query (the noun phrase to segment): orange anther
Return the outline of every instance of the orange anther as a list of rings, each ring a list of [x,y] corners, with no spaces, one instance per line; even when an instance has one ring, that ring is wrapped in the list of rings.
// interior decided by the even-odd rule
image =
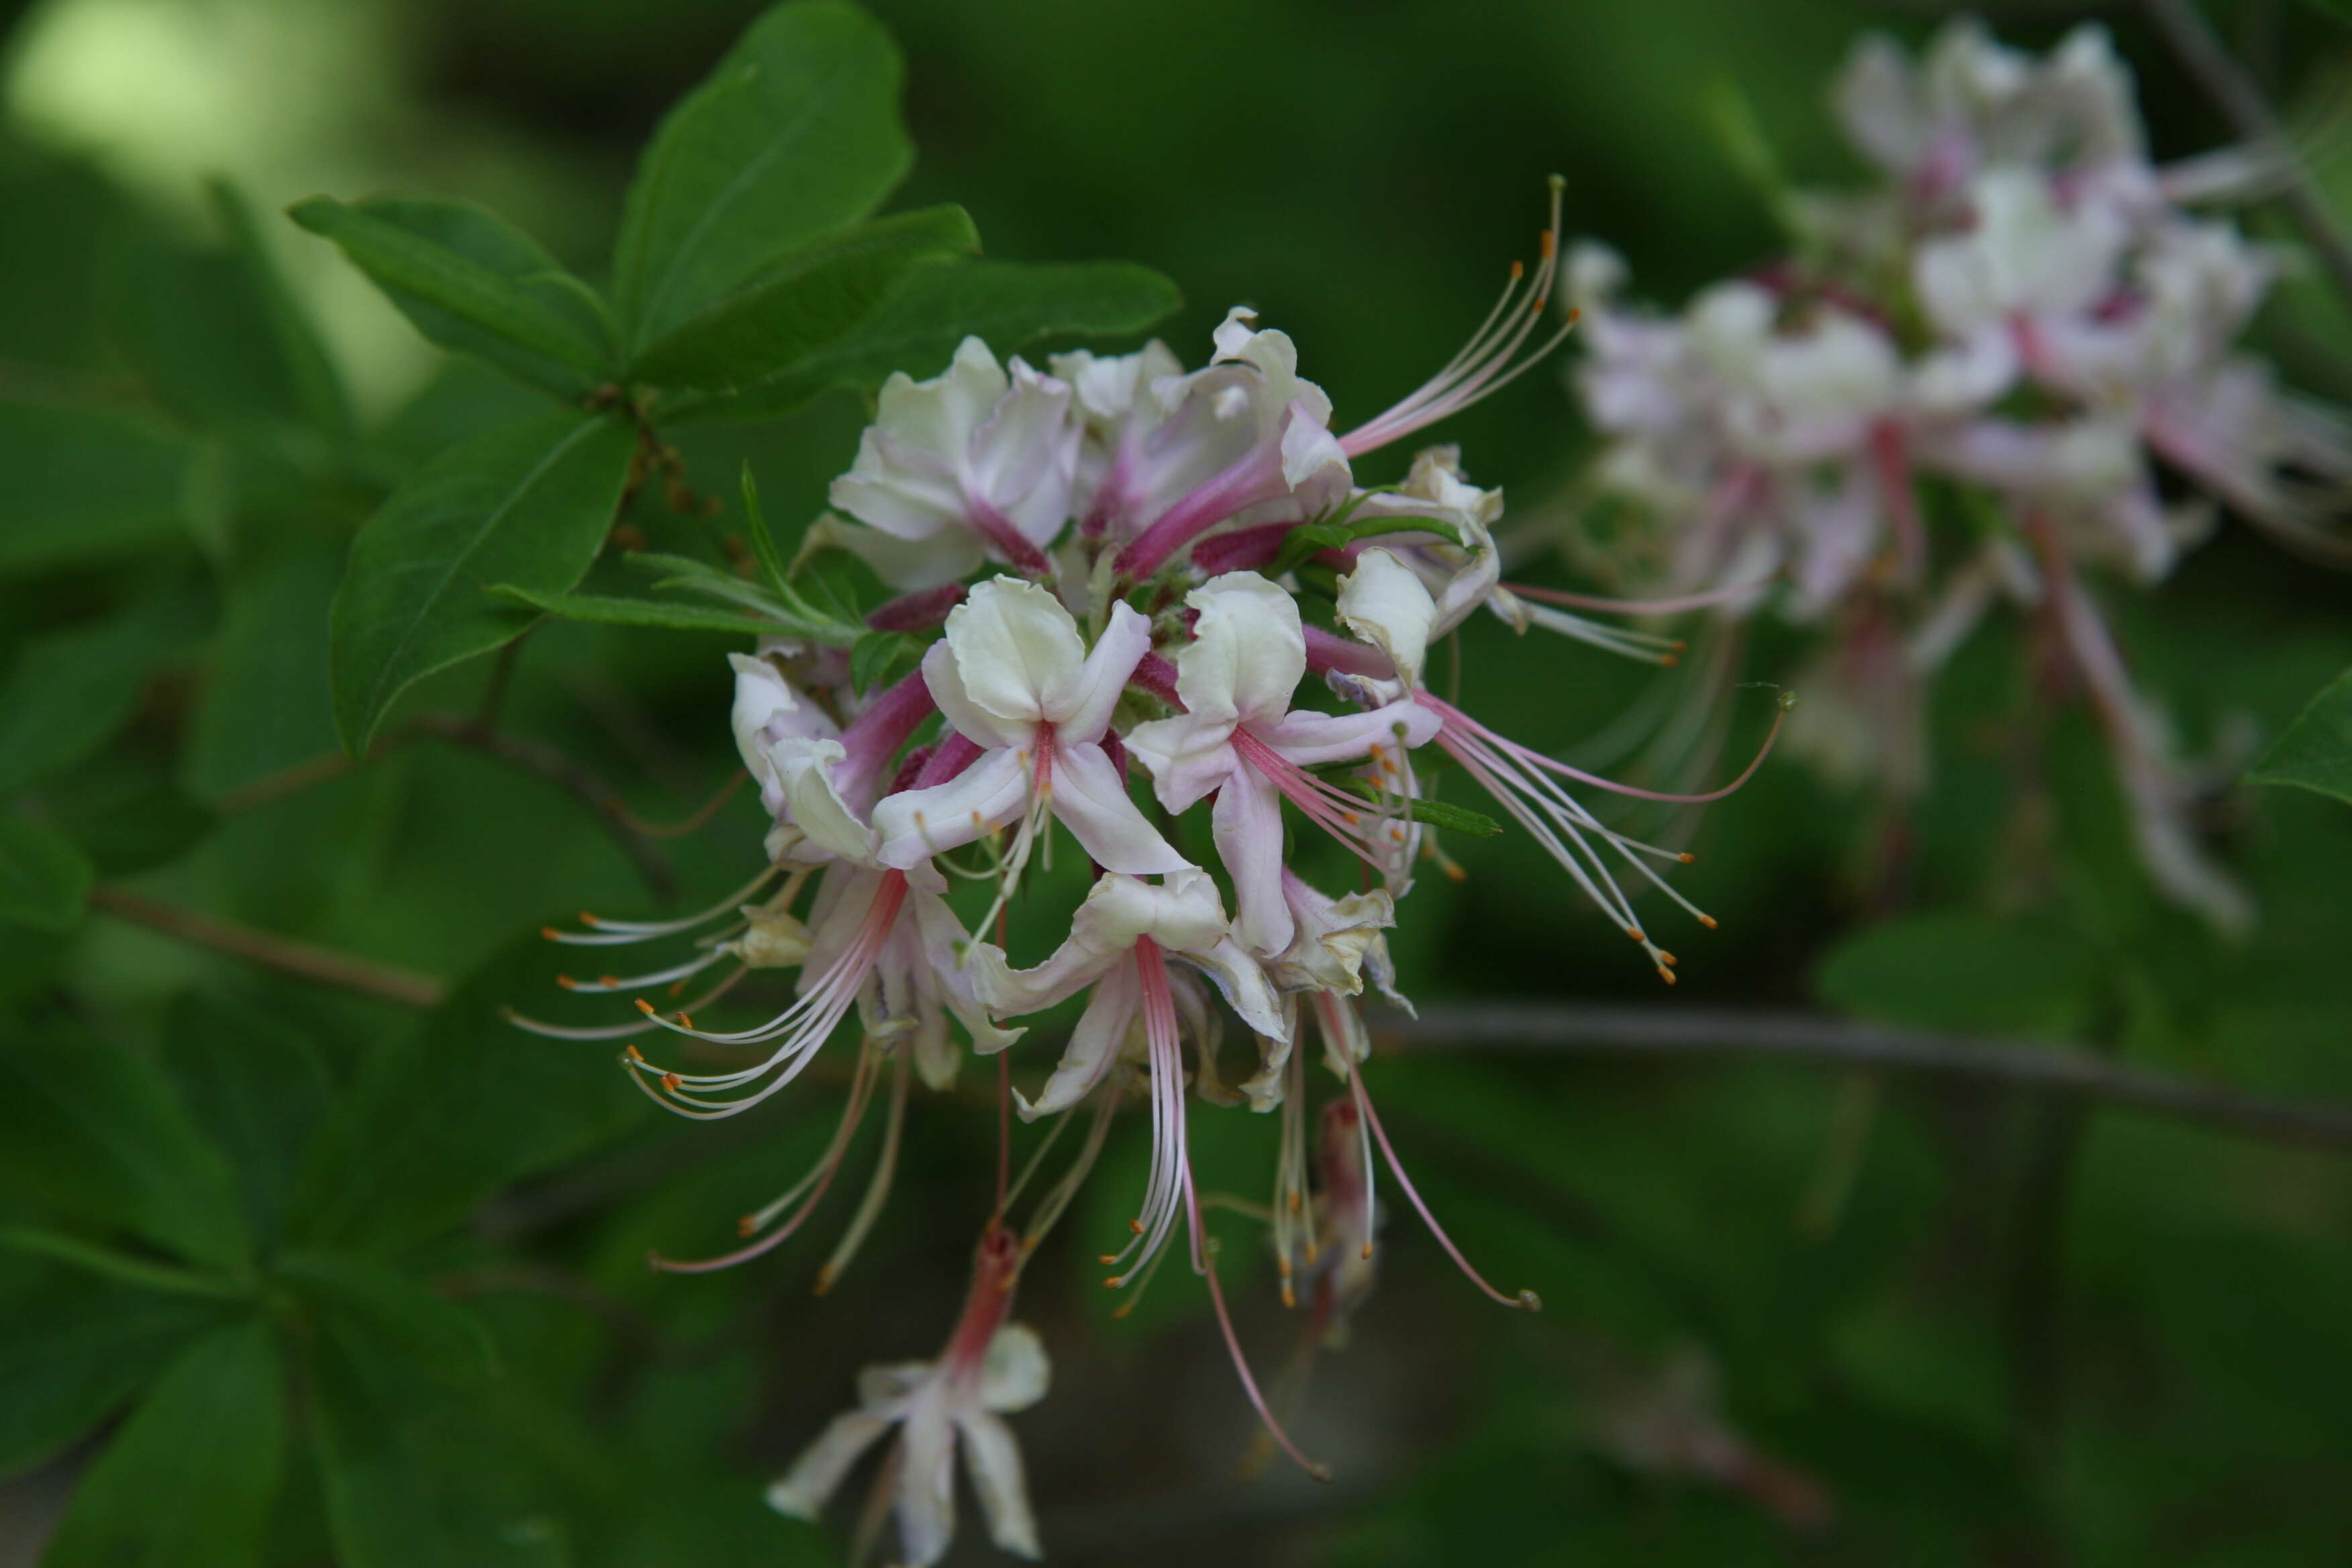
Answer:
[[[643,997],[635,998],[635,1005],[640,1012],[648,1016],[656,1016],[656,1010],[652,1003]]]
[[[674,1093],[682,1088],[682,1080],[679,1075],[674,1071],[667,1071],[662,1074],[661,1081],[665,1089]]]
[[[567,990],[573,990],[577,988],[579,983],[569,976],[560,974],[555,977],[555,982],[559,986]]]

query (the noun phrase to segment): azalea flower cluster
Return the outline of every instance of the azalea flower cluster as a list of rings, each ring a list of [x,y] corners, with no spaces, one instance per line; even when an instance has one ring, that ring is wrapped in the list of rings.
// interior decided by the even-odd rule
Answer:
[[[1225,1310],[1185,1132],[1195,1100],[1277,1116],[1281,1148],[1263,1210],[1284,1298],[1334,1328],[1370,1289],[1376,1224],[1375,1144],[1412,1205],[1437,1228],[1394,1156],[1364,1081],[1367,988],[1400,1008],[1387,941],[1438,825],[1494,824],[1430,796],[1430,757],[1486,791],[1670,982],[1675,962],[1637,919],[1629,889],[1668,889],[1661,871],[1691,858],[1634,842],[1601,823],[1574,791],[1604,783],[1496,732],[1425,683],[1432,644],[1482,611],[1523,629],[1538,619],[1498,584],[1499,492],[1472,484],[1451,447],[1421,451],[1401,484],[1359,487],[1351,466],[1511,381],[1559,342],[1554,226],[1460,356],[1395,407],[1343,434],[1287,338],[1236,309],[1215,331],[1211,363],[1189,373],[1160,342],[1127,355],[1056,354],[1043,371],[969,338],[938,378],[893,377],[808,549],[854,552],[898,595],[867,616],[871,628],[929,640],[903,678],[859,682],[845,650],[780,637],[735,657],[734,735],[773,826],[759,876],[704,915],[670,923],[591,920],[551,937],[586,949],[695,938],[682,963],[565,984],[636,1002],[626,1022],[582,1029],[517,1020],[561,1037],[660,1039],[624,1053],[634,1080],[681,1116],[730,1118],[780,1093],[828,1051],[847,1057],[848,1094],[835,1139],[803,1181],[741,1223],[742,1247],[675,1269],[725,1268],[769,1251],[817,1211],[869,1106],[887,1099],[881,1162],[818,1286],[845,1268],[883,1205],[912,1078],[944,1090],[968,1051],[1003,1063],[1037,1014],[1083,999],[1050,1072],[1000,1068],[1003,1104],[1053,1126],[1017,1178],[1002,1157],[966,1308],[938,1362],[868,1370],[859,1397],[770,1492],[778,1510],[814,1516],[866,1449],[898,1430],[885,1471],[905,1561],[932,1563],[950,1540],[959,1447],[1000,1548],[1037,1551],[1016,1447],[1001,1415],[1041,1397],[1048,1379],[1043,1347],[1009,1317],[1022,1265],[1086,1181],[1121,1103],[1149,1112],[1152,1156],[1129,1227],[1102,1257],[1112,1288],[1139,1291],[1171,1251],[1205,1279],[1242,1383],[1273,1440],[1307,1469],[1253,1376]],[[1090,877],[1057,945],[1030,963],[1005,951],[1005,913],[1058,855],[1081,857]],[[710,1012],[749,973],[797,969],[792,1004],[746,1027],[711,1027]],[[1355,888],[1334,891],[1302,876],[1297,841],[1319,835],[1360,866]],[[1338,1089],[1311,1111],[1308,1059],[1313,1043]],[[1219,1062],[1230,1019],[1251,1042],[1231,1074]],[[1067,1126],[1083,1129],[1074,1153],[1046,1164]]]
[[[1576,376],[1589,416],[1609,439],[1592,479],[1650,526],[1611,547],[1617,566],[1673,610],[1709,605],[1733,623],[1765,606],[1832,633],[1789,738],[1842,783],[1874,782],[1898,802],[1923,786],[1922,687],[1992,605],[2006,600],[2042,616],[2057,679],[2087,694],[2108,742],[2147,869],[2167,896],[2234,931],[2252,918],[2244,894],[2201,850],[2185,818],[2194,791],[2158,710],[2137,689],[2083,577],[2087,568],[2143,586],[2162,578],[2211,525],[2217,501],[2291,547],[2324,560],[2352,561],[2352,538],[2329,530],[2352,493],[2352,427],[2276,387],[2269,365],[2233,348],[2282,266],[2282,257],[2183,204],[2252,193],[2278,174],[2279,158],[2243,149],[2161,168],[2148,161],[2129,75],[2098,26],[2079,27],[2044,59],[2006,49],[1972,21],[1948,24],[1917,64],[1884,37],[1861,42],[1836,83],[1834,103],[1849,139],[1883,178],[1862,194],[1795,194],[1781,204],[1795,231],[1795,254],[1781,264],[1703,289],[1679,316],[1651,315],[1619,303],[1626,267],[1604,247],[1577,246],[1567,267],[1590,350]]]

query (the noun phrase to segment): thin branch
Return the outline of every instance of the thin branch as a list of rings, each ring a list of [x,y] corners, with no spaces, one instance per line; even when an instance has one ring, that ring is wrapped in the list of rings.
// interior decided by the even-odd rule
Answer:
[[[222,795],[214,805],[222,816],[236,816],[347,775],[360,765],[343,751],[325,753],[264,776]],[[378,748],[378,756],[389,747],[389,742]]]
[[[475,721],[453,716],[427,714],[409,721],[408,730],[474,750],[564,788],[601,820],[657,899],[667,901],[675,895],[675,880],[666,859],[637,826],[618,797],[596,774],[550,744],[487,730]]]
[[[2143,0],[2143,6],[2179,61],[2239,135],[2246,141],[2276,148],[2286,160],[2291,180],[2281,198],[2340,293],[2352,302],[2352,242],[2335,220],[2323,190],[2299,154],[2256,80],[2234,58],[2191,0]]]
[[[1819,1065],[1895,1070],[2000,1082],[2172,1117],[2267,1141],[2336,1149],[2352,1148],[2352,1105],[2287,1100],[2200,1081],[2183,1075],[2115,1062],[2090,1054],[1995,1038],[1962,1037],[1880,1027],[1790,1010],[1588,1006],[1506,1003],[1427,1008],[1419,1019],[1390,1019],[1373,1030],[1376,1041],[1417,1054],[1457,1049],[1540,1054],[1585,1053],[1664,1057],[1747,1056]]]
[[[446,993],[446,984],[436,976],[287,938],[226,920],[189,911],[110,884],[93,888],[89,901],[97,910],[189,943],[317,984],[419,1009],[436,1007]]]
[[[593,772],[548,744],[492,731],[478,718],[428,713],[412,719],[379,742],[368,760],[372,762],[420,739],[436,739],[479,752],[566,789],[601,821],[656,897],[666,901],[675,894],[675,880],[667,861],[647,837],[648,830],[628,812],[617,795]],[[338,751],[266,776],[223,795],[216,805],[223,815],[236,815],[347,775],[362,764]]]

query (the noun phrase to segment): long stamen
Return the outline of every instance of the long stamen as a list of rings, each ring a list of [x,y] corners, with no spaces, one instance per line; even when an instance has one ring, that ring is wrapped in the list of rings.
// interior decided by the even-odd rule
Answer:
[[[1737,585],[1691,595],[1650,600],[1622,599],[1516,584],[1500,585],[1515,596],[1572,609],[1633,615],[1667,615],[1718,605],[1769,586],[1776,578],[1767,575]]]
[[[1058,1222],[1094,1168],[1104,1144],[1121,1094],[1115,1085],[1107,1084],[1097,1094],[1097,1106],[1086,1142],[1060,1180],[1041,1199],[1023,1234],[1024,1250],[1034,1250]]]
[[[1393,1174],[1433,1237],[1468,1279],[1489,1298],[1504,1305],[1533,1312],[1541,1310],[1541,1300],[1533,1290],[1523,1289],[1515,1296],[1507,1295],[1493,1288],[1469,1263],[1430,1211],[1406,1173],[1375,1112],[1360,1069],[1349,1074],[1351,1092],[1363,1121],[1377,1140]]]
[[[1664,668],[1675,668],[1688,645],[1682,639],[1614,626],[1539,604],[1529,604],[1519,606],[1529,624],[1618,656]]]
[[[1221,1289],[1212,1248],[1204,1246],[1199,1205],[1188,1164],[1182,1174],[1183,1194],[1188,1212],[1195,1268],[1206,1279],[1215,1315],[1238,1376],[1249,1400],[1268,1434],[1293,1462],[1316,1479],[1328,1481],[1333,1474],[1328,1466],[1304,1458],[1273,1413],[1260,1391],[1242,1350]]]
[[[1138,970],[1148,1055],[1153,1124],[1152,1157],[1142,1206],[1136,1219],[1130,1222],[1134,1234],[1125,1248],[1104,1260],[1110,1266],[1127,1265],[1124,1271],[1106,1281],[1114,1289],[1125,1286],[1159,1254],[1178,1215],[1181,1194],[1189,1181],[1184,1088],[1176,1015],[1163,957],[1154,939],[1143,935],[1134,942],[1132,961]]]
[[[1406,838],[1401,801],[1374,803],[1348,793],[1309,773],[1279,753],[1244,725],[1234,730],[1231,740],[1237,753],[1265,778],[1307,817],[1376,869],[1386,869],[1387,858],[1402,847]],[[1396,771],[1381,759],[1384,775]]]
[[[606,994],[625,990],[633,991],[678,981],[724,961],[734,955],[722,951],[713,950],[696,958],[667,969],[628,977],[601,976],[592,981],[574,980],[567,976],[557,976],[557,985],[577,994]]]
[[[842,1163],[843,1158],[870,1100],[879,1052],[869,1045],[861,1051],[848,1099],[833,1140],[815,1165],[792,1188],[761,1210],[744,1217],[738,1226],[745,1235],[755,1235],[806,1192],[806,1199],[797,1214],[747,1246],[714,1258],[698,1260],[672,1260],[656,1253],[647,1256],[650,1266],[663,1272],[692,1274],[721,1270],[766,1254],[796,1232],[815,1212]]]
[[[654,1019],[643,1017],[621,1025],[581,1027],[550,1024],[520,1014],[509,1005],[501,1009],[501,1017],[510,1025],[545,1037],[583,1041],[623,1039],[650,1031],[659,1026]],[[690,1014],[724,996],[751,972],[747,964],[734,971],[700,996],[686,1004],[682,1011]]]
[[[583,932],[562,931],[550,926],[541,932],[548,940],[569,945],[606,945],[624,944],[686,931],[733,910],[778,874],[782,868],[771,865],[737,890],[709,908],[689,916],[665,921],[625,921],[609,920],[583,911],[579,919],[592,930]]]
[[[1487,320],[1447,364],[1393,407],[1340,439],[1340,446],[1351,458],[1410,434],[1470,405],[1514,381],[1550,353],[1575,327],[1575,313],[1528,355],[1519,353],[1547,310],[1558,275],[1558,247],[1564,182],[1555,176],[1551,183],[1549,222],[1541,237],[1539,261],[1524,300],[1518,295],[1522,269],[1515,265],[1511,282]]]
[[[675,1018],[663,1016],[641,997],[638,1005],[649,1021],[668,1031],[721,1044],[761,1043],[781,1037],[782,1043],[761,1062],[730,1073],[685,1074],[660,1068],[639,1058],[634,1064],[642,1089],[659,1083],[659,1100],[676,1112],[702,1121],[734,1116],[761,1102],[798,1076],[855,1004],[895,929],[906,896],[905,874],[892,870],[880,877],[856,938],[789,1010],[753,1030],[722,1033],[697,1029],[683,1009]],[[772,1073],[776,1076],[752,1092],[739,1099],[714,1099],[687,1090],[726,1091],[753,1084]]]
[[[891,1189],[903,1131],[909,1079],[908,1063],[911,1048],[903,1047],[896,1053],[891,1095],[883,1143],[868,1189],[846,1232],[817,1275],[814,1293],[824,1295],[854,1258],[880,1213]]]

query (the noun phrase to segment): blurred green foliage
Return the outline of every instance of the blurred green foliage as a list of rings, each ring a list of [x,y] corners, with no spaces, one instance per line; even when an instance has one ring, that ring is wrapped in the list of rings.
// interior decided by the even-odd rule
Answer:
[[[15,1086],[0,1101],[0,1531],[47,1563],[677,1564],[831,1560],[829,1538],[762,1509],[758,1488],[847,1395],[855,1366],[923,1352],[950,1321],[994,1153],[990,1117],[948,1096],[919,1101],[886,1224],[827,1300],[805,1294],[829,1232],[721,1276],[654,1275],[645,1257],[712,1252],[829,1137],[839,1094],[820,1082],[717,1130],[653,1116],[597,1046],[555,1045],[506,1026],[507,1003],[573,1023],[538,927],[556,910],[699,908],[741,882],[765,824],[741,798],[677,838],[612,824],[683,819],[731,774],[726,666],[746,605],[823,621],[830,604],[782,605],[740,489],[748,464],[788,556],[888,370],[932,371],[967,329],[1000,346],[1161,331],[1190,359],[1236,300],[1293,333],[1345,420],[1382,405],[1450,353],[1564,171],[1571,229],[1607,237],[1662,297],[1764,258],[1775,237],[1758,168],[1835,175],[1822,85],[1856,30],[1931,19],[1819,0],[1673,0],[1644,6],[881,1],[874,9],[569,0],[334,7],[206,0],[177,81],[197,104],[270,98],[234,61],[339,60],[373,70],[221,127],[201,169],[134,90],[173,7],[58,0],[19,16],[0,194],[0,1001]],[[1412,1226],[1391,1225],[1379,1291],[1299,1395],[1302,1440],[1339,1464],[1337,1487],[1232,1477],[1250,1434],[1196,1285],[1176,1269],[1114,1321],[1093,1258],[1141,1176],[1141,1130],[1126,1126],[1024,1296],[1056,1358],[1054,1397],[1020,1419],[1049,1551],[1064,1561],[2341,1563],[2351,1550],[2352,1184],[2340,1157],[1978,1088],[1823,1080],[1799,1068],[1517,1058],[1384,1061],[1370,1079],[1428,1196],[1472,1255],[1549,1309],[1497,1321]],[[2231,948],[2152,897],[2082,716],[2041,708],[2022,634],[1980,633],[1937,690],[1936,776],[1898,897],[1862,889],[1846,854],[1859,805],[1776,767],[1702,820],[1689,886],[1723,930],[1679,940],[1684,984],[1670,999],[1512,835],[1446,837],[1465,880],[1426,879],[1395,946],[1416,997],[1819,1003],[1871,1021],[2074,1045],[2291,1095],[2352,1097],[2345,742],[2352,590],[2232,532],[2117,619],[2193,743],[2263,737],[2264,791],[2215,790],[2209,815],[2265,911],[2257,939]],[[1460,651],[1483,720],[1566,753],[1645,696],[1629,668],[1526,649],[1481,622]],[[120,894],[457,981],[425,1012],[318,985],[119,919]],[[1441,431],[1528,510],[1553,504],[1586,447],[1557,379],[1535,376]],[[2282,102],[2325,125],[2352,41],[2319,11],[2239,0],[2227,19]],[[2352,388],[2352,316],[2308,279],[2281,290],[2272,344],[2315,387]],[[2118,18],[2161,152],[2201,150],[2220,130],[2155,44]],[[1295,1343],[1246,1219],[1220,1215],[1226,1279],[1262,1368]],[[1203,1186],[1259,1196],[1272,1128],[1234,1114],[1196,1119]],[[808,142],[775,142],[776,108],[815,58],[861,85]],[[2053,723],[2045,813],[2019,810],[2014,733]],[[353,288],[346,256],[445,356],[417,357]],[[599,553],[623,490],[624,520],[678,587]],[[1760,679],[1802,661],[1794,634],[1761,630],[1748,658]],[[2073,15],[2039,5],[1997,18],[2022,43],[2047,43]],[[658,422],[599,394],[620,380],[661,384]],[[487,716],[567,773],[481,743]],[[876,679],[913,649],[875,640],[857,654]],[[2322,176],[2352,192],[2352,162],[2323,142]],[[1016,921],[1066,906],[1070,868]]]

